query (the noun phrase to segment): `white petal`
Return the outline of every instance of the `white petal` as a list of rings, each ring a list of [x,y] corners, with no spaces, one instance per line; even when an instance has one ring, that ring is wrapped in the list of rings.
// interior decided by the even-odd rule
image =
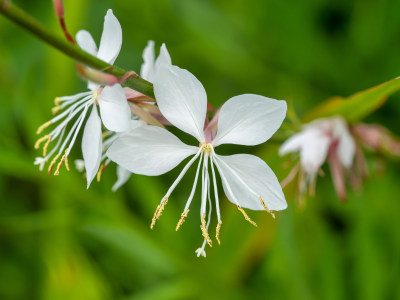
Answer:
[[[117,180],[113,186],[112,189],[112,191],[116,191],[118,189],[127,182],[130,177],[132,173],[130,172],[126,169],[118,165],[117,168]]]
[[[87,188],[89,186],[94,177],[95,177],[101,162],[102,146],[102,140],[101,121],[98,115],[96,106],[93,104],[93,108],[89,117],[86,123],[85,128],[83,133],[82,144],[82,149],[83,157],[85,164],[86,173],[87,181]]]
[[[105,17],[104,26],[100,44],[98,54],[98,58],[108,63],[113,64],[119,53],[121,48],[122,42],[122,30],[120,24],[117,19],[114,15],[111,9],[109,9]]]
[[[281,146],[279,150],[279,154],[282,155],[293,152],[300,151],[304,145],[308,143],[309,141],[317,138],[320,136],[320,132],[318,129],[314,128],[309,128],[311,129],[306,129],[296,134],[295,134],[284,142]]]
[[[160,53],[155,63],[155,67],[154,68],[156,73],[160,66],[164,64],[171,65],[172,65],[172,63],[170,55],[167,49],[165,44],[163,43],[160,49]]]
[[[301,149],[300,156],[301,164],[305,171],[310,174],[315,174],[324,162],[326,159],[329,148],[331,141],[329,137],[322,132],[315,130],[315,134],[311,134],[307,135],[305,139]]]
[[[234,196],[238,201],[241,207],[257,210],[264,210],[259,197],[261,196],[268,209],[275,211],[286,209],[287,205],[282,189],[278,180],[274,173],[266,163],[256,156],[245,154],[236,154],[238,155],[224,156],[216,155],[219,166],[222,170],[223,174],[229,185]],[[225,193],[231,202],[236,204],[229,192],[227,188],[227,182],[222,180]],[[255,194],[250,191],[245,185],[247,185]]]
[[[93,39],[91,35],[88,31],[84,30],[80,30],[76,35],[76,41],[80,48],[86,52],[94,56],[97,56],[97,48],[96,44]]]
[[[118,83],[113,86],[106,86],[102,91],[98,97],[98,101],[100,108],[100,112],[103,123],[107,129],[117,132],[122,132],[128,130],[130,126],[131,112],[123,89]]]
[[[338,154],[341,162],[346,168],[350,168],[352,165],[355,153],[355,143],[353,138],[349,132],[346,127],[346,129],[341,135],[339,141],[338,150]]]
[[[119,165],[127,169],[133,173],[152,176],[164,174],[178,165],[182,160],[198,151],[198,147],[189,146],[181,142],[176,136],[164,129],[154,126],[144,126],[132,130],[127,134],[120,137],[111,145],[107,152],[107,156]]]
[[[256,145],[266,141],[279,129],[285,117],[287,108],[286,102],[282,100],[276,100],[258,95],[248,94],[233,97],[223,105],[219,114],[217,136],[214,138],[213,145],[216,146],[223,144]]]
[[[140,76],[144,79],[151,82],[153,81],[153,75],[155,59],[154,46],[154,41],[148,41],[148,43],[143,52],[142,56],[144,61],[141,67]]]
[[[176,66],[162,64],[157,71],[154,82],[154,90],[158,105],[161,112],[168,121],[183,131],[188,133],[197,138],[200,142],[204,142],[204,132],[203,132],[206,115],[207,103],[207,96],[203,86],[194,75],[187,71]]]

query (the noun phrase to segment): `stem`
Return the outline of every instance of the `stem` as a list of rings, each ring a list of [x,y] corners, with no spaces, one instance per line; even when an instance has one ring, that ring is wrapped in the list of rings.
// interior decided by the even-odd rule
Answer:
[[[89,67],[120,77],[124,76],[128,72],[118,67],[113,66],[87,53],[78,47],[69,43],[62,38],[49,31],[46,27],[24,11],[7,0],[2,0],[0,3],[0,13],[15,23],[31,33],[43,41],[57,49],[73,59]],[[124,85],[150,97],[154,98],[153,85],[149,82],[143,79],[136,73],[124,82]]]

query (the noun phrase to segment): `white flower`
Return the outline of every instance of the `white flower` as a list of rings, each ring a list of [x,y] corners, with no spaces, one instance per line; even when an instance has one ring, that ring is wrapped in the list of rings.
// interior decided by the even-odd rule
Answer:
[[[355,145],[354,140],[347,128],[346,122],[340,117],[331,117],[333,118],[319,119],[305,125],[303,131],[296,134],[283,143],[280,149],[280,154],[283,155],[293,152],[299,152],[301,165],[305,172],[313,176],[316,174],[321,166],[327,158],[329,151],[335,151],[342,165],[347,168],[351,167],[353,162],[355,151]]]
[[[147,81],[152,82],[157,70],[162,64],[166,64],[171,65],[171,59],[165,44],[162,44],[158,58],[155,61],[154,41],[149,41],[143,52],[143,63],[141,69],[140,76]],[[127,182],[131,175],[131,172],[119,165],[117,167],[117,180],[113,186],[111,191],[115,191]],[[127,131],[129,131],[137,127],[145,125],[145,123],[141,121],[136,121],[132,120],[130,129]],[[143,94],[137,93],[135,97],[145,96]],[[124,133],[118,135],[121,137]],[[116,135],[113,136],[116,138]]]
[[[41,138],[35,143],[35,148],[39,148],[41,143],[45,142],[43,149],[43,156],[40,160],[36,159],[35,163],[42,169],[45,162],[55,155],[50,164],[48,171],[50,174],[59,157],[61,157],[54,174],[58,174],[63,162],[69,171],[68,156],[85,121],[87,114],[89,115],[84,128],[82,143],[82,149],[85,166],[88,187],[95,176],[100,165],[102,152],[102,122],[108,130],[119,132],[126,131],[129,127],[131,115],[129,106],[127,102],[123,88],[118,84],[102,88],[97,84],[89,81],[88,86],[89,91],[71,96],[56,98],[53,113],[57,114],[60,110],[64,111],[38,128],[38,135],[45,128],[53,124],[59,123],[52,131]],[[108,10],[105,19],[100,45],[98,51],[92,36],[86,31],[82,30],[77,33],[76,38],[78,45],[85,51],[108,63],[113,64],[121,48],[122,40],[122,32],[120,24],[113,14],[112,10]],[[47,153],[48,146],[55,143],[51,151]],[[97,109],[97,104],[100,110],[101,121]],[[68,130],[69,123],[73,123]]]
[[[217,135],[213,136],[211,128],[204,129],[207,106],[207,96],[203,86],[191,73],[178,67],[164,64],[160,66],[154,80],[154,89],[159,109],[168,121],[183,131],[192,135],[200,142],[199,146],[190,146],[183,143],[175,136],[166,130],[155,126],[140,127],[117,139],[109,149],[107,155],[110,159],[133,173],[153,176],[164,174],[177,166],[187,157],[193,155],[162,199],[155,213],[151,226],[152,228],[166,205],[168,199],[191,165],[199,158],[193,187],[176,229],[184,222],[194,195],[201,168],[201,209],[200,213],[201,227],[204,239],[202,250],[195,251],[202,256],[205,244],[213,245],[208,233],[212,208],[210,190],[211,181],[213,183],[217,221],[216,238],[219,243],[219,232],[222,223],[220,213],[215,167],[219,171],[225,193],[230,201],[236,205],[248,221],[252,222],[243,209],[275,211],[285,209],[287,205],[280,185],[275,175],[265,162],[256,156],[245,154],[222,156],[215,153],[214,148],[222,144],[257,145],[269,139],[280,126],[286,115],[286,102],[249,94],[237,96],[230,99],[222,106],[219,114]],[[206,214],[207,204],[209,207],[208,220],[206,225]],[[212,179],[208,176],[211,168]]]

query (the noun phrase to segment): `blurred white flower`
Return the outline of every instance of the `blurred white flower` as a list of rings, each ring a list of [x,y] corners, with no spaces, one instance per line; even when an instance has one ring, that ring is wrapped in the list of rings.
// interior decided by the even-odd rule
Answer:
[[[343,181],[343,167],[349,169],[353,163],[355,152],[355,143],[353,138],[348,129],[346,122],[343,118],[337,116],[332,118],[318,119],[310,123],[305,125],[302,131],[294,135],[281,145],[279,152],[281,156],[288,153],[299,152],[300,158],[300,164],[303,170],[308,176],[308,181],[314,181],[317,173],[324,162],[328,159],[337,191],[340,197],[345,197],[345,193]]]
[[[213,245],[208,233],[212,208],[210,190],[211,182],[209,172],[211,168],[217,218],[216,238],[219,244],[219,231],[222,224],[214,165],[219,172],[225,193],[230,201],[235,204],[249,222],[255,225],[242,208],[273,211],[286,209],[287,204],[280,185],[274,173],[265,162],[256,156],[245,154],[222,156],[215,153],[214,148],[222,144],[256,145],[267,141],[281,125],[286,113],[286,102],[249,94],[233,97],[224,104],[218,115],[217,132],[214,136],[212,128],[205,126],[207,106],[207,96],[203,86],[190,72],[164,63],[157,71],[154,81],[154,90],[160,111],[171,124],[199,140],[199,146],[188,146],[167,130],[153,126],[145,126],[134,129],[127,134],[118,138],[107,151],[107,157],[133,173],[154,176],[164,174],[179,165],[185,158],[194,155],[184,167],[178,177],[173,183],[157,208],[152,221],[151,229],[160,216],[171,194],[195,160],[199,159],[193,186],[180,220],[177,225],[176,230],[181,226],[188,214],[190,205],[194,195],[201,167],[201,180],[202,184],[200,220],[204,242],[202,247],[195,252],[202,256],[206,244]],[[209,205],[208,220],[206,225],[207,200]],[[217,123],[213,120],[208,125]]]
[[[58,175],[63,162],[69,171],[68,156],[85,121],[87,114],[91,111],[85,125],[82,141],[82,149],[85,166],[88,187],[95,176],[100,165],[102,152],[102,122],[108,130],[119,132],[126,131],[129,127],[131,115],[123,88],[119,84],[104,87],[92,82],[88,82],[89,91],[71,96],[56,98],[53,113],[58,115],[38,128],[38,135],[47,127],[53,124],[59,123],[54,129],[37,141],[34,148],[39,148],[41,143],[45,142],[43,149],[43,157],[34,161],[42,169],[45,162],[55,155],[50,164],[47,172],[52,173],[54,166],[61,155],[54,175]],[[113,64],[120,51],[122,42],[122,32],[121,27],[112,10],[108,10],[105,19],[99,50],[89,32],[82,30],[77,33],[76,38],[78,45],[85,51],[108,63]],[[53,142],[57,142],[48,154],[47,149]],[[97,109],[97,105],[99,105],[101,121]],[[66,126],[73,123],[68,131]],[[58,114],[62,109],[62,113]]]

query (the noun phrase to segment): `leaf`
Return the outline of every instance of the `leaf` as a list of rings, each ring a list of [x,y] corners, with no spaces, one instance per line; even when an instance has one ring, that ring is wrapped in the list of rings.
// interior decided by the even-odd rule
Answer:
[[[358,121],[369,115],[383,105],[389,96],[400,90],[400,77],[394,79],[371,88],[357,93],[345,98],[338,96],[333,97],[325,101],[313,109],[304,116],[303,121],[308,122],[317,118],[330,117],[330,116],[341,115],[350,123]]]

